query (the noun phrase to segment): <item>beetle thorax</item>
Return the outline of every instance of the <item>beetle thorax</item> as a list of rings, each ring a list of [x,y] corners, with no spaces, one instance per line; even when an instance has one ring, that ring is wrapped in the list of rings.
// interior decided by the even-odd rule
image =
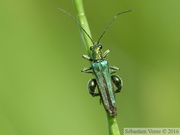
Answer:
[[[92,46],[91,45],[91,49],[90,47],[92,55],[92,59],[95,61],[102,60],[103,58],[101,48],[102,50],[102,45],[100,44],[96,44]]]

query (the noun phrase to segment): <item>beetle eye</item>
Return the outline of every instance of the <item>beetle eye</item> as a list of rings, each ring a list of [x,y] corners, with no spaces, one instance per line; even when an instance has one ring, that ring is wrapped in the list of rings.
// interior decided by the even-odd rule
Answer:
[[[93,46],[90,46],[90,50],[94,49],[93,48]]]
[[[102,45],[99,45],[99,48],[102,49]]]

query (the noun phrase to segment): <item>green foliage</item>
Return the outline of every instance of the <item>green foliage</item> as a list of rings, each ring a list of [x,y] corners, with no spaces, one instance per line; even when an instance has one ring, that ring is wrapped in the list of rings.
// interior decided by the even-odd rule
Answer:
[[[98,104],[99,98],[92,98],[87,91],[87,81],[93,76],[79,73],[81,69],[90,64],[80,57],[87,53],[83,47],[79,34],[77,25],[66,15],[65,15],[56,8],[63,8],[74,16],[76,16],[72,2],[63,0],[53,1],[31,0],[1,0],[0,5],[0,95],[0,135],[75,135],[108,135],[104,115],[104,110],[103,106]],[[180,124],[180,87],[179,83],[180,79],[180,65],[179,61],[180,55],[180,44],[179,35],[180,27],[179,9],[180,1],[178,0],[170,1],[158,0],[113,1],[91,0],[89,1],[84,1],[85,10],[94,40],[97,40],[109,21],[116,13],[127,10],[133,10],[133,12],[120,16],[113,24],[101,41],[105,50],[109,48],[111,52],[107,58],[111,64],[120,68],[118,75],[122,77],[124,84],[121,94],[116,94],[118,112],[117,121],[122,135],[124,127],[178,127]]]

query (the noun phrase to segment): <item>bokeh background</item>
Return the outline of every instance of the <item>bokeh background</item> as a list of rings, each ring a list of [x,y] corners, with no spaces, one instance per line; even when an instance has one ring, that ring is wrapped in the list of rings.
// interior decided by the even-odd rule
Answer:
[[[82,54],[86,54],[86,51],[81,40],[78,27],[67,15],[57,10],[57,8],[63,8],[76,18],[75,9],[72,0],[12,0],[1,0],[0,3],[0,135],[84,135],[108,135],[106,121],[106,115],[102,105],[99,104],[99,98],[94,98],[90,96],[87,90],[87,81],[94,76],[81,73],[80,70],[85,67],[89,67],[89,62],[81,58]],[[115,21],[101,41],[105,50],[109,48],[111,52],[107,58],[110,64],[120,68],[120,72],[116,73],[124,80],[124,86],[121,93],[117,94],[118,114],[117,120],[122,133],[124,127],[180,127],[180,36],[180,0],[116,0],[112,1],[94,0],[86,1],[84,3],[86,13],[94,40],[97,40],[105,27],[115,14],[130,9],[134,11],[122,15]]]

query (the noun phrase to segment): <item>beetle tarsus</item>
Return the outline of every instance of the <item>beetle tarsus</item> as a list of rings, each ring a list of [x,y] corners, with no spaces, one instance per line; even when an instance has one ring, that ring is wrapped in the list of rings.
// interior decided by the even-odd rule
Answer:
[[[111,71],[109,72],[112,74],[117,72],[118,70],[119,72],[119,68],[114,66],[111,66],[109,67]]]
[[[92,58],[87,55],[82,55],[83,58],[90,61],[93,61]]]
[[[103,58],[107,57],[110,51],[111,50],[106,50],[103,55]]]
[[[88,73],[93,73],[92,70],[92,68],[90,66],[89,68],[85,68],[81,70],[81,72]]]

